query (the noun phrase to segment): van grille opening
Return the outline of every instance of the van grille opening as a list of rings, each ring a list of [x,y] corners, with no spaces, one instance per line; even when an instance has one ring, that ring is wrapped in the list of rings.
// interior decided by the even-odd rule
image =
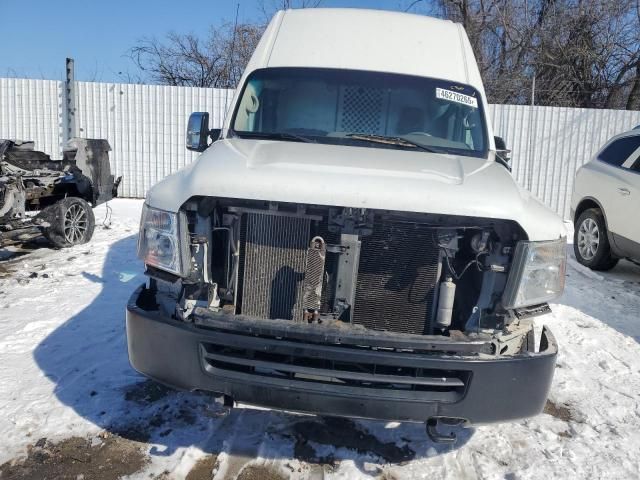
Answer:
[[[373,356],[356,348],[346,347],[328,347],[310,344],[304,344],[305,353],[295,343],[274,339],[270,348],[270,339],[262,339],[262,349],[254,348],[250,345],[244,346],[240,338],[236,341],[226,342],[222,344],[209,342],[201,344],[201,355],[206,369],[209,373],[233,378],[239,374],[272,379],[280,379],[289,382],[300,382],[369,389],[373,395],[377,391],[431,392],[438,401],[455,401],[463,396],[470,378],[470,373],[465,371],[425,368],[416,365],[409,353],[400,356],[378,351]]]
[[[350,322],[372,329],[415,334],[428,334],[432,326],[435,296],[440,274],[441,261],[434,228],[414,223],[377,219],[370,235],[362,236],[353,303],[350,313]],[[300,322],[305,320],[303,292],[309,262],[314,262],[309,253],[309,245],[314,236],[319,235],[329,244],[339,241],[339,235],[327,231],[326,221],[315,221],[302,217],[249,212],[241,216],[240,276],[241,302],[240,313],[262,319],[286,319]],[[335,292],[335,281],[330,281],[339,255],[328,251],[321,295],[323,301],[319,311],[328,312],[332,310]]]

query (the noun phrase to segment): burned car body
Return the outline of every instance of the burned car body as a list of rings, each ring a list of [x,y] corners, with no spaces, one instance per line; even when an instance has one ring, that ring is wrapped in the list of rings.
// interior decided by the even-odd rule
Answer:
[[[73,138],[64,146],[62,160],[53,160],[45,153],[34,149],[35,145],[32,141],[0,140],[0,245],[27,240],[43,233],[58,247],[87,242],[91,237],[94,221],[90,206],[94,207],[116,196],[120,179],[115,180],[110,171],[108,152],[112,149],[105,139],[89,139]],[[65,218],[73,213],[77,225],[84,227],[75,232],[68,230],[70,224],[67,220],[67,239],[65,235]],[[29,212],[40,212],[30,216]],[[85,223],[78,224],[79,219]]]
[[[134,292],[127,307],[127,333],[130,361],[139,372],[174,387],[219,392],[228,400],[320,414],[425,422],[433,440],[452,441],[437,431],[438,422],[480,424],[528,417],[542,411],[552,379],[557,347],[549,330],[543,329],[537,346],[531,318],[549,311],[548,301],[562,293],[566,236],[562,221],[514,182],[492,139],[481,80],[464,32],[454,24],[424,17],[370,11],[317,9],[278,13],[263,36],[237,91],[233,111],[221,131],[209,131],[207,115],[193,114],[188,127],[187,146],[204,152],[196,162],[151,188],[142,215],[138,251],[150,280]],[[451,51],[425,50],[422,35],[448,38]],[[392,19],[405,37],[376,35],[376,27]],[[398,53],[407,48],[433,56],[424,63],[409,62]],[[367,46],[354,42],[354,24],[378,47],[373,58]],[[290,40],[298,37],[314,48],[311,56]],[[323,33],[330,25],[334,33],[329,41]]]

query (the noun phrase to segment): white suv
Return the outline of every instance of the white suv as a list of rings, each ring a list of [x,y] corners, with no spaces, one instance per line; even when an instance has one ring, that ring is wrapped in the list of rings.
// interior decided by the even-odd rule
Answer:
[[[575,256],[580,263],[594,270],[608,270],[615,266],[620,258],[640,260],[640,221],[636,215],[640,206],[640,129],[635,129],[629,132],[613,137],[598,153],[591,161],[578,170],[574,184],[572,197],[571,212],[575,227],[574,240]]]

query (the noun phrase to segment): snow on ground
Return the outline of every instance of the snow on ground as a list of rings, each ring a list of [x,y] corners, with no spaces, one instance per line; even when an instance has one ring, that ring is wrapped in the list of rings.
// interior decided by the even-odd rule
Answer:
[[[134,256],[141,201],[121,200],[111,202],[113,213],[109,230],[100,225],[106,212],[104,205],[96,210],[98,227],[91,243],[58,252],[44,247],[0,267],[0,463],[25,456],[43,436],[53,442],[75,436],[88,437],[97,446],[105,432],[141,442],[149,462],[130,478],[182,478],[199,468],[207,479],[215,463],[215,479],[232,478],[250,461],[272,473],[272,478],[441,478],[460,479],[639,478],[640,472],[640,267],[624,261],[610,273],[592,273],[570,257],[566,293],[538,323],[549,325],[561,345],[547,414],[519,422],[458,431],[458,443],[452,447],[432,444],[425,436],[423,425],[362,421],[326,421],[307,416],[245,407],[228,412],[206,395],[171,391],[146,381],[128,365],[124,327],[124,308],[131,291],[144,280],[140,264]]]

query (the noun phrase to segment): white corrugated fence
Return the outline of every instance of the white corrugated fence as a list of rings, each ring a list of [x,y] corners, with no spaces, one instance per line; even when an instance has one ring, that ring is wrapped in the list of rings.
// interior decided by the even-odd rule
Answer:
[[[512,158],[513,174],[517,181],[560,214],[568,219],[574,175],[578,168],[589,160],[608,139],[615,135],[629,130],[640,124],[640,111],[636,111],[551,107],[535,107],[520,105],[490,105],[490,113],[495,135],[503,137],[508,148],[512,150]]]
[[[233,95],[233,90],[160,86],[153,85],[116,84],[76,82],[76,127],[78,136],[90,138],[107,138],[112,148],[111,161],[115,174],[123,176],[122,196],[142,198],[153,184],[194,160],[198,154],[185,149],[185,135],[188,117],[193,111],[205,111],[210,113],[211,128],[221,128],[225,113]]]
[[[0,139],[11,139],[32,140],[36,141],[36,147],[52,155],[58,155],[61,150],[62,138],[62,82],[47,80],[0,78]]]
[[[75,123],[77,136],[91,138],[106,138],[112,147],[111,162],[113,173],[124,176],[120,192],[121,196],[142,198],[154,183],[194,160],[198,155],[185,149],[185,133],[188,116],[193,110],[210,112],[212,128],[220,127],[233,96],[233,90],[110,83],[76,82]],[[587,161],[608,138],[640,124],[640,112],[509,105],[491,105],[489,115],[492,119],[495,134],[503,137],[511,151],[514,178],[556,211],[567,218],[574,173],[578,167]],[[61,158],[62,145],[66,141],[64,125],[66,116],[63,81],[0,78],[0,137],[35,141],[37,148],[56,158]]]

